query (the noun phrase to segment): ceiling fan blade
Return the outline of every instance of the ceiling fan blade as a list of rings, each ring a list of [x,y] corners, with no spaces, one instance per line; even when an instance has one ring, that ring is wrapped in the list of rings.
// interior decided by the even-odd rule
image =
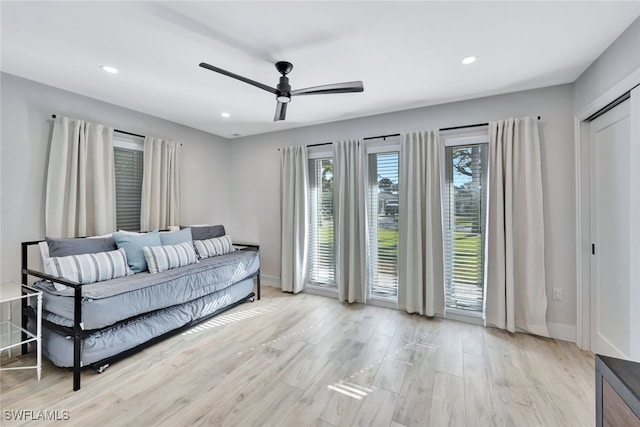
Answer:
[[[275,121],[281,121],[285,120],[287,107],[287,103],[278,102],[275,113],[274,120]]]
[[[303,95],[307,95],[328,94],[340,93],[363,92],[364,89],[362,81],[351,81],[353,82],[348,82],[324,85],[300,89],[295,90],[290,92],[291,96]]]
[[[207,17],[202,15],[193,17],[183,12],[184,8],[180,5],[166,2],[148,2],[149,13],[151,13],[167,23],[176,27],[183,31],[188,31],[195,35],[202,37],[211,41],[224,44],[246,54],[270,64],[276,63],[276,59],[263,50],[265,43],[253,43],[245,42],[238,38],[233,37],[232,34],[221,31],[219,27],[207,21]]]
[[[269,92],[277,95],[278,93],[277,89],[274,88],[261,83],[225,70],[218,67],[213,66],[209,64],[203,62],[198,65],[201,67],[213,71],[244,82]]]

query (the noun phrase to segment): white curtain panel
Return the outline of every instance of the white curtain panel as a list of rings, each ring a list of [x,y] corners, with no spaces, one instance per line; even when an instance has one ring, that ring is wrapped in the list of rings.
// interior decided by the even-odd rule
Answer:
[[[282,148],[281,153],[281,285],[283,291],[297,293],[304,289],[307,278],[307,263],[309,239],[308,229],[309,225],[308,216],[309,205],[308,188],[308,163],[306,147],[302,146]]]
[[[54,123],[48,163],[45,208],[45,225],[46,235],[50,237],[77,237],[97,235],[113,232],[116,228],[115,191],[115,176],[113,142],[113,129],[99,124],[58,116]]]
[[[340,301],[366,303],[369,296],[367,283],[368,273],[368,236],[366,200],[366,153],[363,141],[357,140],[337,142],[333,144],[334,159],[334,233],[336,241],[336,270]]]
[[[171,225],[178,225],[180,221],[181,197],[180,185],[181,179],[181,165],[182,149],[181,144],[169,140],[152,137],[146,137],[144,141],[144,156],[141,207],[141,230],[165,229]]]
[[[398,307],[412,313],[430,316],[444,313],[444,260],[441,193],[440,161],[442,151],[438,131],[426,131],[406,134],[401,142],[400,153],[399,222],[398,264]]]
[[[513,332],[517,329],[544,336],[549,336],[545,319],[547,304],[545,280],[543,200],[540,145],[537,121],[527,116],[521,119],[512,119],[489,123],[489,162],[489,185],[487,247],[486,323]]]

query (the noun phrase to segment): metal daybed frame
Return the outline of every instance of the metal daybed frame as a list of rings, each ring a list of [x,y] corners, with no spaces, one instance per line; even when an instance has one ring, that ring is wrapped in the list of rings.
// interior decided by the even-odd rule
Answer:
[[[74,288],[74,310],[73,327],[62,326],[42,318],[43,325],[62,334],[73,337],[73,391],[79,390],[81,385],[81,369],[85,366],[81,366],[81,353],[82,339],[102,329],[90,330],[84,330],[82,319],[82,284],[77,283],[53,276],[28,268],[28,247],[39,244],[43,240],[22,242],[22,283],[28,286],[28,277],[33,276]],[[256,278],[256,292],[252,292],[242,299],[201,318],[192,321],[182,326],[153,338],[137,346],[88,365],[87,366],[101,374],[111,363],[114,363],[165,339],[184,331],[225,311],[246,302],[253,302],[256,295],[259,301],[261,297],[260,286],[260,267],[251,277]],[[22,299],[22,327],[26,330],[29,318],[36,319],[36,313],[27,303],[27,299]],[[260,254],[259,245],[234,243],[233,245],[240,248],[239,250],[247,250],[256,251]],[[159,309],[137,315],[120,321],[103,329],[106,329],[161,310]],[[28,350],[28,345],[23,343],[22,354],[26,354]]]

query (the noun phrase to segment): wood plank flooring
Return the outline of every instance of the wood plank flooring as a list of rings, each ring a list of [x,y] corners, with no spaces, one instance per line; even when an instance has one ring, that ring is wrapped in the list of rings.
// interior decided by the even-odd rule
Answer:
[[[261,301],[241,305],[203,325],[151,347],[108,368],[102,375],[84,370],[81,391],[72,392],[72,373],[45,361],[41,382],[36,380],[34,371],[3,371],[0,375],[0,415],[3,426],[30,424],[10,419],[14,411],[69,411],[65,425],[161,426],[381,426],[385,427],[446,426],[592,426],[595,418],[593,354],[580,351],[574,344],[522,334],[515,334],[444,319],[431,319],[386,308],[342,304],[332,299],[307,294],[291,295],[267,287]],[[13,359],[1,358],[5,367],[33,363],[34,355],[30,354]],[[36,425],[47,425],[41,421],[32,421]]]

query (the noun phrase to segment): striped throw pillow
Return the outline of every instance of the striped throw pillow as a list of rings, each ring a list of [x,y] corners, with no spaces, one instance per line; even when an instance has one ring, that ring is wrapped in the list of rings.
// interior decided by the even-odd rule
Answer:
[[[222,236],[205,240],[194,240],[195,249],[200,259],[227,254],[232,252],[235,250],[233,246],[231,238],[227,235]]]
[[[148,266],[149,272],[153,274],[167,270],[188,265],[193,264],[198,262],[194,247],[190,241],[178,244],[147,247],[143,248],[144,255]]]
[[[86,284],[103,281],[134,274],[128,266],[126,255],[124,248],[112,251],[59,257],[52,257],[45,260],[46,265],[45,269],[49,271],[55,276],[79,283]]]

